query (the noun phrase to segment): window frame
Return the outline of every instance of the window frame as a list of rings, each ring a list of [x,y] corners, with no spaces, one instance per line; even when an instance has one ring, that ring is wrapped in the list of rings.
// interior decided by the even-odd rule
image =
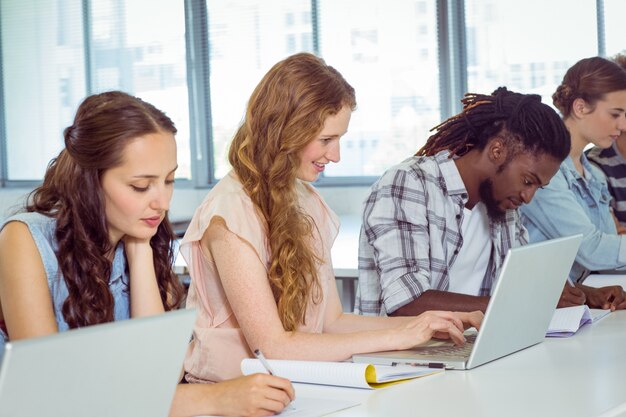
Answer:
[[[2,49],[3,41],[2,31],[0,27],[0,110],[0,135],[0,189],[8,186],[7,180],[8,178],[8,159],[6,129],[5,112],[2,110],[5,109],[4,90],[4,74],[3,72],[4,66],[2,65],[3,61],[3,47]],[[2,9],[0,6],[0,23],[2,20]]]
[[[191,160],[191,180],[177,179],[176,188],[210,188],[217,182],[214,171],[215,164],[213,160],[213,137],[209,78],[210,68],[208,33],[209,25],[207,5],[205,0],[183,0],[185,11],[187,78],[188,83]],[[466,43],[465,0],[435,0],[437,9],[439,67],[440,75],[440,89],[441,121],[462,110],[460,100],[467,88],[467,48]],[[32,188],[40,184],[41,180],[9,180],[8,175],[8,150],[5,113],[0,110],[0,190],[6,188]],[[87,96],[93,92],[91,25],[90,12],[91,0],[82,0],[86,91]],[[314,185],[323,187],[346,186],[369,186],[376,180],[377,176],[348,176],[334,177],[322,176]],[[599,56],[605,56],[604,0],[596,0],[597,50]],[[314,53],[319,53],[319,7],[318,0],[311,0],[312,40]],[[5,93],[3,81],[3,66],[2,33],[0,30],[0,109],[5,109]]]

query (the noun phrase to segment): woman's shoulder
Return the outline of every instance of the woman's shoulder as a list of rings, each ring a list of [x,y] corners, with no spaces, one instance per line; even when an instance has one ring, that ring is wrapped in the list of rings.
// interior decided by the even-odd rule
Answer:
[[[57,270],[56,252],[58,248],[58,243],[55,235],[56,229],[56,219],[37,212],[26,212],[13,215],[3,221],[1,225],[2,231],[9,224],[20,223],[28,228],[29,231],[16,229],[8,230],[7,242],[14,242],[8,244],[18,244],[23,239],[32,239],[35,244],[43,262],[49,277]]]
[[[242,213],[248,214],[252,211],[254,206],[250,198],[243,188],[243,186],[235,174],[231,172],[225,176],[209,191],[195,211],[193,216],[192,221],[211,216],[216,215],[232,217],[232,215],[242,215]]]
[[[15,214],[3,220],[0,226],[0,230],[5,227],[8,223],[15,222],[19,222],[25,224],[33,234],[40,234],[53,237],[56,225],[56,219],[37,212],[24,212],[22,213]]]
[[[253,203],[235,174],[231,172],[223,178],[215,185],[196,209],[183,240],[185,242],[200,240],[214,217],[219,217],[224,220],[228,229],[239,235],[258,234],[264,229],[260,218],[257,214]]]
[[[215,201],[228,200],[235,204],[251,205],[252,201],[244,189],[242,184],[234,172],[231,171],[221,179],[218,182],[208,193],[203,200],[198,209],[203,209],[214,204]]]

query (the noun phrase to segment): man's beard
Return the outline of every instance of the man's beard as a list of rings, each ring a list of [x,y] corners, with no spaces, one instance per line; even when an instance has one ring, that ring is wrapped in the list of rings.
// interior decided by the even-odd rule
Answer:
[[[495,198],[493,194],[493,183],[491,179],[486,179],[480,183],[479,188],[479,195],[481,200],[486,207],[487,213],[489,218],[496,222],[504,222],[505,218],[505,211],[500,208],[498,202]]]

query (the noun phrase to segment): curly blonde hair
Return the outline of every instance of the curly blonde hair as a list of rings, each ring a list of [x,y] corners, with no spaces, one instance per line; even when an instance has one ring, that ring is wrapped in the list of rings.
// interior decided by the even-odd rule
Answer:
[[[283,327],[288,331],[295,330],[299,324],[305,324],[305,316],[309,302],[319,303],[321,299],[321,289],[317,274],[318,265],[322,262],[321,254],[316,253],[311,243],[311,237],[316,230],[312,220],[300,207],[296,191],[296,184],[301,152],[320,132],[327,117],[337,114],[344,106],[354,110],[356,103],[354,90],[336,70],[314,55],[307,53],[300,53],[291,56],[273,66],[256,87],[250,98],[244,120],[235,135],[229,150],[229,161],[247,193],[265,221],[271,253],[268,276]]]

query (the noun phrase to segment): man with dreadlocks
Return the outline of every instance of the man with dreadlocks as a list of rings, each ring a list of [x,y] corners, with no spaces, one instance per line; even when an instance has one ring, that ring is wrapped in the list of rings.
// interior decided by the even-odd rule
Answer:
[[[491,290],[508,249],[528,243],[528,234],[521,222],[517,207],[531,201],[536,190],[548,183],[570,151],[570,136],[557,112],[541,102],[540,96],[514,93],[501,86],[490,95],[467,94],[462,101],[464,110],[434,128],[435,132],[416,155],[388,170],[372,187],[370,196],[365,202],[359,252],[359,281],[355,309],[357,313],[369,315],[414,315],[433,309],[460,311],[486,310]]]

